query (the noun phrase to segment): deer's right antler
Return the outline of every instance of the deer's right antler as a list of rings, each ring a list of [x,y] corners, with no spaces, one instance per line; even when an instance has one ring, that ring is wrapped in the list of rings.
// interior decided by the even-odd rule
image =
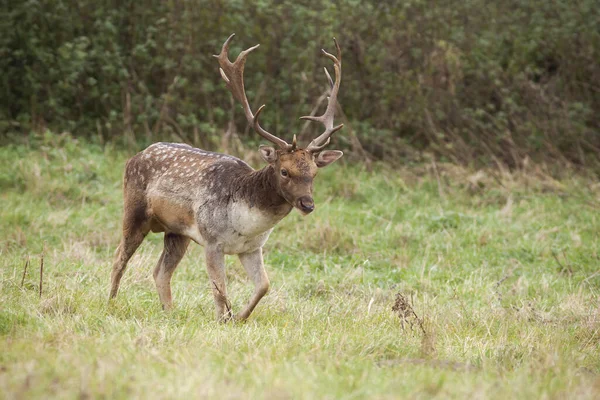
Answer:
[[[241,104],[244,110],[248,123],[252,125],[254,130],[260,135],[267,140],[278,146],[281,150],[292,150],[295,146],[288,143],[282,139],[268,132],[260,126],[258,118],[265,105],[263,105],[253,114],[249,105],[245,92],[243,78],[244,67],[248,54],[260,46],[258,44],[241,52],[233,63],[229,61],[228,55],[229,45],[235,34],[232,34],[225,42],[219,55],[214,55],[218,60],[220,67],[220,73],[227,86],[233,95]]]

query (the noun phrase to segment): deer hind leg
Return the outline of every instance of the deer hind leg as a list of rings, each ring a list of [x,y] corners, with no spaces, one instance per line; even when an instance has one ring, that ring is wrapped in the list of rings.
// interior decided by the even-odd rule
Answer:
[[[125,232],[118,248],[113,266],[111,277],[111,286],[110,299],[116,297],[119,288],[120,282],[129,260],[145,238],[147,232],[143,232],[142,230],[134,230],[136,231]]]
[[[205,251],[207,271],[209,276],[211,288],[213,293],[215,303],[217,320],[226,321],[232,318],[231,305],[227,297],[224,254],[221,245],[206,245]]]
[[[269,286],[269,280],[265,271],[263,262],[262,247],[256,250],[251,252],[239,254],[238,256],[248,275],[253,282],[255,287],[253,295],[245,308],[241,312],[236,315],[236,319],[243,320],[247,319],[264,295],[268,292]]]
[[[131,207],[127,207],[127,196],[126,198],[126,204],[123,221],[123,235],[120,243],[118,247],[113,265],[111,277],[111,286],[110,299],[116,297],[119,287],[120,282],[129,260],[143,241],[149,230],[148,219],[145,214],[145,206]]]
[[[190,242],[189,238],[177,234],[166,233],[164,237],[164,248],[153,274],[160,300],[164,310],[169,310],[172,308],[171,279],[174,272],[185,253]]]

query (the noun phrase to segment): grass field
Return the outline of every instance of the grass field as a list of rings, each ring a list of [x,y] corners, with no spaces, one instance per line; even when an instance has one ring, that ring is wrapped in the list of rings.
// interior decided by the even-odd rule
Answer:
[[[472,171],[445,164],[416,164],[397,169],[375,165],[372,171],[344,163],[335,164],[320,173],[315,186],[317,210],[305,218],[294,212],[275,229],[264,250],[272,289],[246,323],[217,324],[201,248],[193,244],[173,278],[174,312],[162,312],[151,274],[162,248],[162,235],[150,235],[129,264],[116,302],[107,304],[112,257],[119,240],[122,202],[121,179],[124,162],[131,152],[79,142],[67,136],[47,135],[31,146],[4,146],[0,148],[0,395],[4,398],[339,398],[600,398],[600,183],[566,172],[556,181],[533,165],[523,172]],[[228,287],[235,312],[239,310],[253,290],[236,258],[228,258]],[[41,253],[44,260],[42,296],[39,291]]]

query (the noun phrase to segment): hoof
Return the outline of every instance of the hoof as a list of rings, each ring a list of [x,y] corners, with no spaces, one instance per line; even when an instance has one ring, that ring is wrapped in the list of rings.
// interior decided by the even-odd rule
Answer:
[[[225,323],[234,322],[236,319],[231,311],[228,311],[219,317],[218,319],[220,323]]]

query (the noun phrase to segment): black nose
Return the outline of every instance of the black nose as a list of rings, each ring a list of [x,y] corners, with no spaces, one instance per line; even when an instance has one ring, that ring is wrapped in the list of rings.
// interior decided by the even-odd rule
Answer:
[[[305,197],[301,197],[298,201],[299,205],[299,207],[303,212],[308,213],[312,212],[314,209],[314,203],[312,198],[307,196],[303,196]]]

